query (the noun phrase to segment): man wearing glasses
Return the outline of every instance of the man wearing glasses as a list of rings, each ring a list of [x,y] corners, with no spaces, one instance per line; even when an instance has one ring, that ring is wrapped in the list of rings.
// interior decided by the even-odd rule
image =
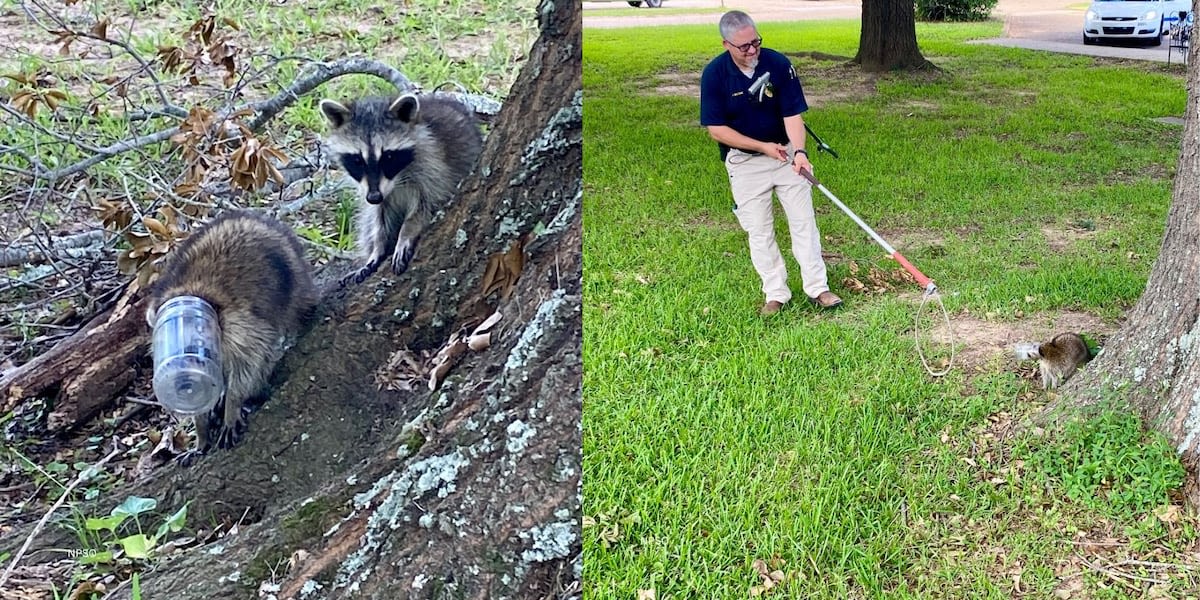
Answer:
[[[778,196],[788,222],[793,254],[800,266],[804,292],[814,304],[826,310],[840,305],[843,301],[829,290],[813,208],[810,183],[799,174],[801,169],[812,170],[805,148],[806,135],[802,114],[808,107],[799,81],[789,60],[780,53],[764,47],[753,20],[743,11],[730,11],[720,18],[719,29],[726,52],[713,59],[703,71],[701,82],[701,123],[717,141],[730,178],[735,215],[748,236],[752,263],[761,278],[766,300],[760,311],[764,316],[776,313],[793,297],[787,283],[787,267],[775,239],[772,193]]]

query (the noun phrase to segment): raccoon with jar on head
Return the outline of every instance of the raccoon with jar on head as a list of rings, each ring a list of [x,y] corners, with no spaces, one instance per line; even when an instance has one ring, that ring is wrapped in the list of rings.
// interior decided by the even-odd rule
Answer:
[[[276,220],[247,211],[226,211],[189,235],[166,257],[158,278],[150,289],[146,319],[154,330],[156,395],[178,399],[180,393],[195,393],[195,378],[185,373],[209,357],[220,357],[210,365],[219,385],[213,408],[184,411],[194,413],[197,435],[197,448],[179,459],[186,464],[215,445],[229,449],[240,441],[246,429],[246,403],[266,398],[270,374],[288,346],[310,324],[320,297],[300,240],[290,228]],[[190,365],[176,367],[184,375],[168,384],[167,379],[178,373],[160,373],[160,349],[173,346],[187,355]],[[175,316],[204,324],[206,314],[212,317],[214,331],[199,331],[197,341],[170,341],[188,334],[165,320]],[[203,335],[211,341],[211,348],[204,348]],[[160,396],[160,402],[168,406],[171,402]]]

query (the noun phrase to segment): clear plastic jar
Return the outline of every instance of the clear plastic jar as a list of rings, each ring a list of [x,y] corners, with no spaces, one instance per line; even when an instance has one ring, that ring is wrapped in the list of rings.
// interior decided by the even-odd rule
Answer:
[[[157,311],[152,337],[152,349],[154,365],[153,389],[158,400],[165,408],[181,415],[195,415],[208,412],[216,405],[223,391],[224,383],[220,360],[220,327],[216,312],[208,302],[195,296],[179,296],[167,300]]]

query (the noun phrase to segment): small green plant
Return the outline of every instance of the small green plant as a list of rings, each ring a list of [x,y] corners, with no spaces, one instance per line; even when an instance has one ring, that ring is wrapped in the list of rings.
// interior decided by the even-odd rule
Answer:
[[[114,508],[108,517],[86,518],[84,526],[86,531],[98,536],[100,547],[80,558],[80,562],[85,564],[112,563],[119,559],[114,547],[119,547],[125,558],[146,560],[153,558],[155,549],[168,533],[179,532],[183,527],[187,513],[186,504],[160,524],[153,535],[146,535],[138,516],[156,509],[157,503],[156,499],[131,496],[120,505]],[[136,533],[124,534],[123,526],[131,517]]]
[[[1071,500],[1115,517],[1133,517],[1168,503],[1168,493],[1182,485],[1185,472],[1172,447],[1161,434],[1144,431],[1137,415],[1125,411],[1109,410],[1089,420],[1071,422],[1051,438],[1025,440],[1015,451],[1026,456],[1027,465],[1038,480],[1051,487],[1060,488]]]
[[[337,233],[336,248],[340,250],[348,250],[353,246],[354,240],[352,232],[352,225],[357,203],[354,197],[347,195],[342,195],[338,203],[335,214],[337,226]]]

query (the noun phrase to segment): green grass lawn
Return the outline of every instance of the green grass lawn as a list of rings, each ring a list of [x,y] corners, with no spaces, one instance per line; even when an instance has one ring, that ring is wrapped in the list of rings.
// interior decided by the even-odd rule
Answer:
[[[1047,437],[1008,436],[1012,423],[1044,406],[1048,397],[1015,366],[1000,359],[961,364],[946,377],[932,380],[919,362],[912,333],[917,287],[892,278],[881,293],[853,294],[843,280],[897,267],[846,217],[814,191],[832,288],[846,299],[846,307],[830,315],[797,302],[772,319],[756,315],[762,298],[715,145],[698,124],[699,71],[721,49],[713,26],[584,31],[585,126],[585,593],[594,598],[703,598],[746,598],[763,584],[756,560],[785,577],[765,598],[875,598],[1137,597],[1155,592],[1173,598],[1198,588],[1195,519],[1164,508],[1177,500],[1179,464],[1160,442],[1118,411]],[[918,26],[922,53],[945,71],[936,75],[867,77],[843,63],[857,50],[858,21],[761,24],[765,45],[791,55],[810,99],[807,121],[842,157],[814,156],[817,177],[939,284],[952,318],[1006,326],[1071,310],[1115,323],[1140,294],[1160,244],[1182,131],[1153,119],[1183,114],[1186,97],[1182,70],[1151,63],[1113,61],[968,44],[968,40],[999,35],[999,23]],[[788,254],[793,292],[802,300],[798,268]],[[781,218],[777,233],[787,256],[786,230]]]

